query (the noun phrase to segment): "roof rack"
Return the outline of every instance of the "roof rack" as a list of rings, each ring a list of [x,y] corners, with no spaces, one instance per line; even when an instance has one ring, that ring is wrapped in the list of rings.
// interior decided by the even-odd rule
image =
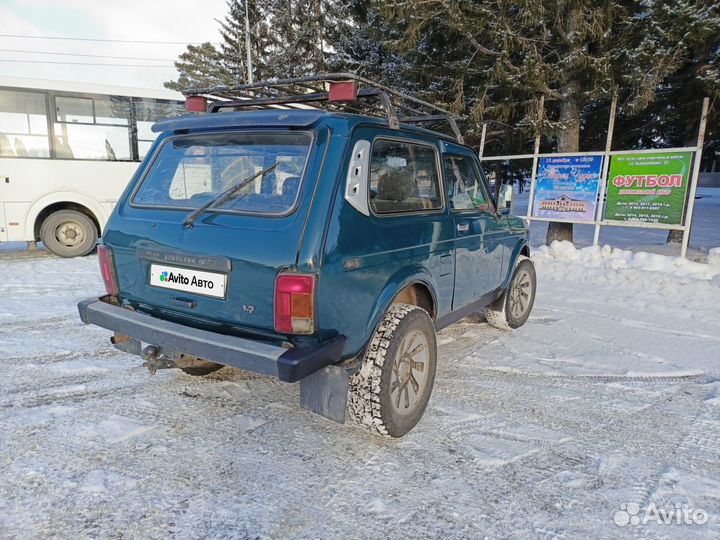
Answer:
[[[431,103],[411,96],[351,73],[328,73],[310,76],[272,80],[234,86],[217,86],[205,88],[191,88],[182,91],[188,97],[187,108],[195,112],[206,111],[212,113],[227,109],[235,110],[273,108],[308,108],[307,104],[322,104],[322,108],[376,117],[386,118],[391,129],[398,129],[400,123],[448,123],[458,143],[464,144],[464,140],[456,122],[460,117]],[[207,99],[198,108],[191,108],[190,102],[195,97]]]

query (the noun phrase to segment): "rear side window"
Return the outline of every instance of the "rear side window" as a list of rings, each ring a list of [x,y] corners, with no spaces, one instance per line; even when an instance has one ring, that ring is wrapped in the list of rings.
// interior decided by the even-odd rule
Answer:
[[[440,192],[435,149],[431,146],[380,139],[373,144],[370,168],[370,206],[374,212],[381,214],[389,213],[442,209],[442,200]]]
[[[229,211],[268,214],[285,214],[293,208],[299,192],[300,184],[308,157],[311,140],[310,134],[293,132],[233,133],[190,135],[168,139],[163,145],[133,197],[134,205],[194,209],[207,203],[231,187],[244,182],[243,187],[229,200],[217,208]],[[271,171],[252,180],[253,176],[272,167]]]
[[[452,156],[443,157],[444,172],[447,184],[448,197],[452,210],[475,210],[490,211],[491,207],[480,177],[472,159],[468,157]]]

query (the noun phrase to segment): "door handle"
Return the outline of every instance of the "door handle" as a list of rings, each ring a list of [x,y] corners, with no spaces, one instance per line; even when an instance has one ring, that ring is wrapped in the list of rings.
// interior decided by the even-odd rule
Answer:
[[[176,306],[182,307],[190,309],[194,309],[197,305],[197,301],[178,297],[174,297],[170,299],[170,303]]]
[[[469,228],[469,224],[467,223],[458,223],[457,226],[457,231],[462,233],[467,232],[468,232]]]

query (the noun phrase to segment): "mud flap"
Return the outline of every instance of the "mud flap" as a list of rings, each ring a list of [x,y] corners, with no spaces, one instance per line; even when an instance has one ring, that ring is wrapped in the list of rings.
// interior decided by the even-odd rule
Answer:
[[[354,373],[354,369],[344,366],[333,365],[323,368],[304,378],[300,382],[300,401],[301,407],[321,415],[338,423],[345,423],[345,418],[350,377]]]

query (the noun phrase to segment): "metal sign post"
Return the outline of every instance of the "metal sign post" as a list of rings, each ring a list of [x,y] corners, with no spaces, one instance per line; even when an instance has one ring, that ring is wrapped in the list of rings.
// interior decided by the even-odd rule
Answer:
[[[526,216],[528,223],[530,222],[534,199],[536,179],[536,174],[539,157],[540,144],[541,140],[541,132],[540,125],[537,126],[533,155],[533,163],[531,175],[531,181],[528,205]],[[538,108],[538,123],[541,124],[544,117],[544,95],[540,97]]]
[[[694,157],[694,161],[687,208],[685,215],[683,234],[681,249],[681,257],[686,257],[687,250],[690,237],[695,198],[699,178],[700,164],[703,149],[705,132],[709,106],[709,97],[704,97],[698,134],[697,147]]]
[[[603,159],[603,166],[600,181],[600,190],[596,210],[596,221],[594,230],[593,245],[598,245],[600,229],[600,222],[603,218],[607,181],[612,143],[616,113],[617,103],[617,94],[615,94],[612,100],[608,125],[608,130],[605,151]]]

